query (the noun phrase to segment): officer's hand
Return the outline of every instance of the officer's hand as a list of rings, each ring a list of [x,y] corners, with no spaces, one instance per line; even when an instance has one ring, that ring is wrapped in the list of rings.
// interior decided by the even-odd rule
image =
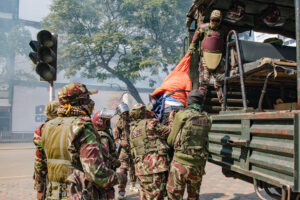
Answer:
[[[170,113],[169,118],[169,122],[172,121],[174,121],[174,117],[176,113],[175,112],[174,110]]]
[[[44,195],[43,193],[39,192],[37,192],[37,200],[42,200]]]
[[[125,147],[129,146],[128,142],[126,141],[121,141],[121,144],[119,144],[123,147]]]
[[[189,29],[194,19],[190,17],[187,17],[186,20],[186,27]]]
[[[196,50],[196,48],[194,47],[190,47],[188,50],[188,54],[191,55],[195,54]]]
[[[114,159],[116,160],[113,160],[112,164],[114,168],[118,168],[122,165],[121,164],[120,160]]]
[[[127,183],[127,175],[126,175],[122,173],[117,173],[118,179],[118,184],[121,185],[126,185]]]

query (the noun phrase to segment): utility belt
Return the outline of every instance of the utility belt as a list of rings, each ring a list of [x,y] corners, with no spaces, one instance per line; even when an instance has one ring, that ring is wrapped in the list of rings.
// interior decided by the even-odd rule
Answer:
[[[68,184],[66,183],[62,183],[50,181],[49,182],[47,186],[47,200],[59,200],[57,199],[64,200],[68,200],[69,196],[69,191]]]

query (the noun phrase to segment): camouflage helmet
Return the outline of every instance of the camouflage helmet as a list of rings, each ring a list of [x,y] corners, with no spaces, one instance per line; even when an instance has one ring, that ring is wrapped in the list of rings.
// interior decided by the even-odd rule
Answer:
[[[211,12],[210,19],[210,20],[214,19],[218,19],[222,20],[222,14],[220,10],[214,10]]]
[[[197,89],[193,90],[189,93],[187,101],[187,105],[189,105],[187,106],[195,104],[199,105],[202,105],[205,94],[203,93],[206,93],[202,90]]]
[[[129,108],[127,104],[123,103],[122,103],[119,105],[118,106],[116,109],[117,113],[121,115],[122,114],[126,112],[129,112]]]
[[[222,14],[220,10],[213,10],[210,17],[210,27],[214,29],[215,28],[216,28],[221,24],[222,18]]]
[[[131,117],[136,120],[141,119],[143,119],[145,116],[146,110],[146,106],[142,104],[137,104],[135,105],[134,105],[132,109],[130,111],[130,117]]]
[[[80,83],[76,82],[78,83],[72,83],[65,86],[58,92],[58,97],[60,105],[69,104],[73,105],[80,104],[82,100],[88,100],[90,99],[89,92],[87,89],[85,84]]]
[[[98,130],[106,130],[110,128],[110,122],[111,118],[115,115],[115,111],[113,110],[107,109],[105,108],[97,112],[96,113],[93,117],[93,124],[96,128]]]

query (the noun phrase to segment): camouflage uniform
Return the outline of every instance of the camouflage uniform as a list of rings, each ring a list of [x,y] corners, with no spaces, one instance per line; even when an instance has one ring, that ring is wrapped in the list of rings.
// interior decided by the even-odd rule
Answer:
[[[89,97],[89,93],[84,84],[78,83],[74,83],[66,86],[61,89],[58,94],[60,106],[58,109],[58,117],[45,123],[40,132],[39,137],[35,137],[34,141],[40,151],[43,155],[43,161],[39,160],[35,162],[36,169],[35,173],[40,181],[34,185],[45,185],[46,170],[48,174],[49,181],[47,185],[47,190],[45,198],[50,200],[67,199],[107,199],[101,195],[101,190],[112,187],[117,184],[121,184],[127,181],[126,177],[109,169],[105,166],[102,151],[100,144],[100,138],[91,121],[90,117],[95,103]]]
[[[216,90],[219,102],[222,104],[223,100],[222,95],[221,84],[217,82],[217,75],[222,71],[221,66],[222,53],[224,48],[225,36],[225,31],[220,25],[222,19],[222,15],[220,11],[214,10],[211,15],[210,23],[202,24],[200,26],[196,31],[194,35],[191,43],[189,49],[189,53],[195,53],[197,44],[201,41],[201,46],[200,53],[202,58],[202,62],[200,64],[200,74],[201,74],[199,78],[201,86],[206,92],[209,84],[210,78],[211,76]],[[219,22],[215,22],[216,19]]]
[[[109,169],[112,169],[116,171],[116,169],[120,166],[120,162],[118,159],[116,149],[116,145],[114,141],[113,136],[107,131],[98,131],[99,134],[101,139],[100,139],[102,150],[102,151],[106,165]],[[115,195],[115,192],[113,187],[106,189],[107,197],[107,199],[112,200],[110,199],[114,199]]]
[[[168,196],[170,200],[183,199],[183,195],[185,190],[185,185],[187,185],[188,199],[195,200],[199,198],[200,188],[206,162],[208,132],[210,128],[210,122],[207,114],[201,112],[200,106],[203,100],[197,104],[189,104],[189,100],[187,109],[180,111],[175,115],[174,126],[169,136],[167,141],[170,146],[174,148],[175,151],[169,174],[167,186]],[[199,89],[196,93],[200,93]],[[194,93],[192,91],[189,96]]]
[[[127,172],[129,169],[130,181],[134,183],[136,182],[136,178],[134,168],[133,161],[130,152],[129,139],[130,129],[129,131],[130,118],[128,114],[124,113],[125,114],[122,114],[120,118],[116,124],[114,129],[113,130],[113,131],[115,138],[116,143],[120,145],[121,151],[120,149],[119,159],[121,163],[120,172],[127,176]],[[119,185],[119,193],[121,193],[123,197],[124,195],[125,197],[125,192],[126,184],[122,185]]]
[[[35,156],[34,171],[33,180],[34,178],[34,188],[40,196],[37,199],[43,198],[41,196],[42,196],[46,188],[46,184],[45,186],[47,173],[46,161],[46,157],[44,152],[41,146],[41,131],[44,125],[44,123],[38,127],[35,131],[33,139],[33,143],[35,144],[36,148]],[[59,105],[59,101],[52,101],[47,104],[44,113],[46,113],[47,120],[44,122],[46,122],[57,117],[57,109]]]
[[[135,170],[137,176],[140,184],[139,195],[139,200],[156,200],[163,199],[165,195],[165,188],[167,180],[167,172],[169,168],[170,159],[169,154],[169,148],[166,143],[166,139],[170,132],[173,124],[172,119],[167,127],[159,123],[158,119],[153,118],[149,119],[142,119],[146,117],[146,113],[142,114],[141,108],[145,109],[145,107],[140,106],[130,112],[131,117],[135,115],[134,119],[137,120],[136,122],[131,124],[130,130],[131,132],[130,137],[130,141],[131,151],[134,156]]]

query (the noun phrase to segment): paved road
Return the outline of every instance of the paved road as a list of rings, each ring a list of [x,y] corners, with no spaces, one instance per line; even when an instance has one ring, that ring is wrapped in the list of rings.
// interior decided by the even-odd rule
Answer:
[[[0,200],[28,200],[35,199],[35,194],[33,190],[33,182],[31,178],[33,173],[34,150],[32,144],[0,144]],[[258,199],[251,184],[246,183],[236,179],[228,178],[224,177],[221,172],[221,168],[208,162],[206,169],[206,174],[204,177],[201,189],[200,200],[210,200],[214,199],[223,200],[250,200]],[[137,192],[128,191],[128,200],[137,200],[138,198]]]

